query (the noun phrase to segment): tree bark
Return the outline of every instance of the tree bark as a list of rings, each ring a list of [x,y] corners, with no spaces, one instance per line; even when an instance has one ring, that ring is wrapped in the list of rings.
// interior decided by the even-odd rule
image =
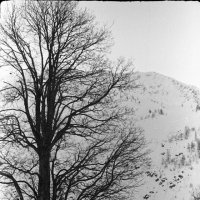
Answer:
[[[39,156],[39,177],[38,194],[38,200],[50,200],[50,151],[48,150],[44,150],[44,149],[40,151],[41,154]]]

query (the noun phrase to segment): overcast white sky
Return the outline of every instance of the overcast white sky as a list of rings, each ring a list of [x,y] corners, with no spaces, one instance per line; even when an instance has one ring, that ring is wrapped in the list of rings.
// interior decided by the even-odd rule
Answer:
[[[200,88],[200,3],[196,2],[187,2],[181,1],[177,2],[173,1],[147,2],[107,2],[95,1],[91,2],[87,2],[81,2],[80,5],[89,9],[96,16],[96,20],[100,22],[112,25],[112,31],[115,43],[112,49],[112,53],[111,58],[116,58],[120,56],[123,56],[127,58],[132,58],[136,71],[154,71],[174,78],[180,81],[198,86]]]
[[[120,56],[123,56],[128,59],[132,58],[134,66],[137,71],[154,71],[174,78],[180,81],[200,87],[200,3],[196,2],[172,1],[148,2],[130,2],[88,1],[82,2],[80,2],[80,7],[86,7],[96,16],[96,20],[103,24],[112,25],[111,29],[115,43],[112,49],[111,59],[116,59]],[[9,2],[3,2],[1,7],[2,13],[5,9],[5,5]]]

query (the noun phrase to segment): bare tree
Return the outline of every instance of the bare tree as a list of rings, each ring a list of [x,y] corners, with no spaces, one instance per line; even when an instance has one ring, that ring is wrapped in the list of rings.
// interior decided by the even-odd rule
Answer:
[[[8,82],[2,92],[6,103],[5,108],[1,111],[0,158],[1,165],[0,169],[1,183],[15,189],[17,198],[21,200],[27,199],[44,200],[62,200],[73,199],[80,200],[109,199],[120,199],[128,197],[128,191],[138,185],[138,179],[142,171],[142,167],[146,160],[146,155],[142,149],[144,145],[144,140],[141,134],[141,130],[136,128],[127,121],[126,113],[123,108],[119,106],[119,94],[132,84],[130,80],[133,73],[129,70],[130,64],[121,59],[115,64],[106,59],[106,53],[111,43],[110,32],[105,28],[99,28],[94,22],[94,18],[87,13],[87,11],[78,9],[77,2],[53,1],[31,1],[26,6],[13,9],[6,22],[1,25],[1,38],[0,45],[2,66],[12,69],[11,74],[12,80]]]

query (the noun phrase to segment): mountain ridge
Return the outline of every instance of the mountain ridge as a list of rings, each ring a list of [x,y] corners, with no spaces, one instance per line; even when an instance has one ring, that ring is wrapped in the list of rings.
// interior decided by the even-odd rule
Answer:
[[[139,189],[140,190],[136,196],[136,199],[167,200],[194,200],[193,195],[199,195],[198,190],[200,187],[200,118],[200,90],[196,87],[178,81],[170,77],[154,72],[136,72],[134,75],[136,79],[135,83],[141,87],[131,89],[127,91],[123,100],[122,103],[128,107],[133,108],[134,112],[132,119],[136,125],[142,129],[148,144],[151,151],[150,156],[152,160],[152,165],[145,171],[144,178],[144,186]]]
[[[200,90],[200,87],[197,86],[192,84],[187,83],[183,81],[178,80],[175,78],[168,75],[163,74],[159,72],[151,71],[135,71],[136,75],[138,73],[145,74],[149,75],[147,76],[156,75],[161,76],[167,78],[167,79],[171,79],[172,80],[180,83],[184,85],[186,85],[190,87],[192,87],[196,89]]]

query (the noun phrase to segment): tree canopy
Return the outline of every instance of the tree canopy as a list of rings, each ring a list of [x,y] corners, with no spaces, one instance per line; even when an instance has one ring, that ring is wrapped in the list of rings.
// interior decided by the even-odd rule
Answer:
[[[78,8],[78,2],[70,1],[31,1],[19,8],[13,8],[5,23],[1,25],[0,58],[2,69],[12,69],[9,80],[1,91],[5,104],[1,111],[0,158],[0,183],[8,186],[10,193],[7,189],[5,195],[9,199],[17,197],[21,200],[31,199],[40,200],[65,200],[69,199],[80,200],[120,199],[128,198],[131,190],[136,187],[146,159],[146,154],[143,150],[144,144],[144,139],[139,128],[134,127],[128,119],[127,112],[120,104],[119,95],[128,88],[135,87],[132,79],[131,63],[121,59],[114,63],[107,59],[106,54],[112,42],[110,31],[105,27],[100,27],[95,23],[94,18],[86,11]]]

